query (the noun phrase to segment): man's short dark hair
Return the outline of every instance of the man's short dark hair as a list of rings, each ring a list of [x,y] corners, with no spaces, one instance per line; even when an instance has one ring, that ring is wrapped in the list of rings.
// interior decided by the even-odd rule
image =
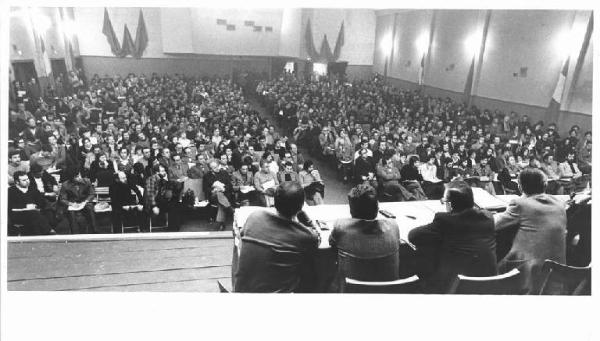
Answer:
[[[305,196],[304,190],[298,181],[288,181],[282,183],[276,188],[274,198],[274,205],[278,212],[284,216],[290,217],[298,213],[302,208],[304,204]]]
[[[20,155],[21,151],[18,149],[13,150],[9,151],[9,159],[10,159],[15,155]]]
[[[13,179],[15,183],[16,184],[21,176],[27,176],[27,174],[23,171],[15,171],[13,174]]]
[[[48,144],[42,144],[41,149],[41,151],[46,152],[51,152],[53,151],[52,147]]]
[[[367,184],[360,184],[353,188],[352,188],[348,194],[348,199],[350,208],[351,216],[358,219],[366,219],[370,220],[376,218],[378,213],[378,204],[376,190],[371,186]]]
[[[472,189],[470,185],[464,181],[459,180],[449,182],[446,186],[447,194],[446,200],[451,204],[453,211],[462,211],[474,207],[474,198]]]
[[[544,193],[546,185],[546,177],[542,171],[536,168],[525,168],[520,172],[519,177],[519,182],[521,186],[522,190],[525,194],[530,195]]]

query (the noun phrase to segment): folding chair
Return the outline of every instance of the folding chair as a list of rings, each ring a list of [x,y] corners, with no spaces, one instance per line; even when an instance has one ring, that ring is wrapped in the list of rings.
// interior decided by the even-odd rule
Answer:
[[[591,265],[584,267],[576,267],[563,264],[547,259],[544,263],[542,269],[542,274],[546,274],[538,295],[591,295]]]
[[[421,281],[417,275],[410,276],[412,277],[392,281],[378,282],[360,281],[349,278],[345,278],[344,288],[343,288],[342,292],[347,293],[418,293],[422,291],[422,285]]]
[[[481,277],[473,277],[461,275],[459,274],[450,287],[447,293],[452,294],[483,294],[506,295],[517,295],[525,293],[522,272],[515,268],[507,273],[495,276]]]
[[[137,229],[137,232],[140,232],[141,228],[141,227],[138,220],[138,225],[133,225],[125,226],[124,219],[125,221],[124,217],[121,217],[121,233],[125,233],[125,230],[128,229]],[[136,205],[139,204],[139,201],[135,192],[132,189],[131,193],[136,199],[135,203]],[[137,214],[142,213],[136,210],[138,209],[136,207],[133,212],[132,210],[128,211],[126,212],[128,213],[134,212]]]
[[[153,226],[153,222],[152,219],[154,214],[152,213],[150,213],[149,224],[149,232],[153,232],[153,229],[163,229],[163,230],[168,228],[168,212],[165,212],[164,214],[165,224],[163,225]],[[159,213],[160,216],[163,213]]]
[[[96,204],[102,204],[94,206],[94,212],[97,213],[103,213],[112,212],[112,208],[110,205],[109,187],[97,187],[95,188],[96,196],[95,200]]]

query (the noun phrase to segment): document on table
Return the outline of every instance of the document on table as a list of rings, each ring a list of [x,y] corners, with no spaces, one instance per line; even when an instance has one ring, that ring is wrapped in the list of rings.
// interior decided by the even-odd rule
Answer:
[[[474,201],[477,206],[484,209],[493,210],[505,208],[507,206],[506,202],[497,197],[492,195],[483,189],[475,187],[472,187],[474,197]]]

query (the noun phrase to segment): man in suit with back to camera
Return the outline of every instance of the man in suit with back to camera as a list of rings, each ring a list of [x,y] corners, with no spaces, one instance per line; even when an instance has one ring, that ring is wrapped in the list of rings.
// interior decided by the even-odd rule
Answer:
[[[539,287],[540,271],[544,260],[549,259],[564,264],[566,263],[566,228],[567,220],[565,203],[553,196],[545,193],[547,182],[547,177],[541,170],[533,168],[526,168],[519,175],[519,186],[523,194],[519,198],[511,200],[506,211],[494,217],[496,231],[501,231],[512,228],[517,229],[510,251],[499,263],[499,267],[502,272],[506,272],[516,267],[525,272],[530,292],[535,291]]]
[[[352,218],[341,219],[336,221],[329,239],[329,244],[337,250],[338,268],[338,284],[341,288],[346,277],[364,281],[391,281],[399,278],[400,261],[399,256],[400,245],[407,242],[400,240],[399,228],[395,220],[389,219],[376,219],[379,209],[376,190],[368,184],[359,184],[348,193],[349,208]]]
[[[237,270],[234,275],[234,292],[259,292],[263,293],[286,292],[311,292],[315,290],[316,276],[314,262],[320,239],[318,233],[313,227],[312,222],[302,210],[305,198],[303,187],[298,182],[287,181],[282,183],[276,188],[274,197],[276,212],[271,212],[263,209],[254,212],[249,216],[240,232],[241,238],[241,247]]]
[[[453,279],[459,274],[470,276],[492,276],[497,274],[496,257],[496,244],[493,218],[491,213],[474,207],[474,201],[472,189],[465,181],[456,181],[448,182],[441,201],[445,204],[447,212],[437,213],[431,223],[411,230],[409,234],[409,241],[416,246],[420,260],[424,262],[419,274],[425,281],[428,292],[443,293],[447,290]]]

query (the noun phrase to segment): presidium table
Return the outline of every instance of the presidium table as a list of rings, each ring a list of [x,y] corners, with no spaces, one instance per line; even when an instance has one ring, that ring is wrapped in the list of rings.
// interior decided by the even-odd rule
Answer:
[[[329,246],[329,236],[335,220],[351,217],[348,205],[329,205],[309,206],[305,205],[303,209],[313,221],[317,221],[322,228],[318,228],[321,239],[316,261],[318,281],[317,292],[331,292],[337,290],[337,285],[334,281],[337,269],[337,253]],[[400,230],[400,238],[407,241],[409,232],[415,228],[432,222],[436,212],[445,212],[445,206],[438,200],[391,202],[379,203],[379,208],[393,214]],[[250,206],[240,207],[235,211],[233,224],[234,242],[232,264],[232,283],[234,279],[234,275],[237,268],[237,261],[241,251],[241,242],[240,231],[249,215],[258,210],[268,210],[275,212],[275,208],[269,208]],[[519,196],[513,195],[502,195],[494,196],[479,188],[473,188],[475,202],[476,206],[495,212],[504,211],[511,200]],[[410,265],[401,263],[400,277],[412,275]],[[401,249],[400,256],[413,250],[407,249]],[[569,197],[565,195],[557,196],[562,200],[567,201]],[[389,219],[379,213],[377,219]],[[405,248],[410,248],[411,244],[405,244]]]

